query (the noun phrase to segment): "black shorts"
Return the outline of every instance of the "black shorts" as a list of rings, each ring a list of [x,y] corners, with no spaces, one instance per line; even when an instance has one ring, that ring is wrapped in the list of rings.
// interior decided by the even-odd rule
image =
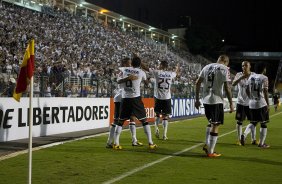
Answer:
[[[171,99],[162,100],[160,99],[155,98],[155,105],[154,110],[156,114],[170,115],[171,113]]]
[[[223,124],[224,122],[224,113],[223,104],[204,104],[205,112],[205,114],[209,122],[213,124],[215,123],[218,124]]]
[[[249,121],[250,119],[250,111],[249,106],[245,106],[238,104],[237,103],[236,110],[236,114],[235,119],[239,121],[244,121],[246,118],[246,116]]]
[[[250,120],[253,122],[268,122],[269,120],[269,112],[266,105],[265,107],[264,105],[264,107],[257,109],[250,109],[250,117],[251,115]]]
[[[138,97],[134,98],[122,98],[120,106],[120,120],[125,120],[130,119],[130,116],[134,116],[139,120],[146,120],[146,113],[143,102],[142,101],[141,97]]]
[[[115,106],[114,113],[114,120],[118,120],[119,119],[120,105],[122,103],[118,102],[114,102]]]

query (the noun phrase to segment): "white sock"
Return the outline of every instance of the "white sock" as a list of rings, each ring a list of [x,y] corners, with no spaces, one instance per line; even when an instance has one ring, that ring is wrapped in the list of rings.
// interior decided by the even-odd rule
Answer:
[[[116,129],[114,135],[114,143],[116,146],[119,145],[119,138],[122,131],[122,126],[118,126],[117,124]]]
[[[160,118],[158,117],[156,117],[155,124],[155,131],[156,133],[159,129],[158,128],[158,126],[160,122]]]
[[[151,132],[150,126],[148,125],[144,125],[146,126],[143,126],[145,134],[146,134],[148,141],[149,144],[153,144]]]
[[[206,140],[205,141],[206,145],[209,145],[210,137],[210,135],[211,127],[206,127]]]
[[[237,124],[236,123],[237,132],[238,140],[242,139],[241,138],[242,132],[242,125],[240,124],[241,125]]]
[[[164,131],[163,136],[166,137],[167,137],[168,124],[168,120],[163,120],[162,124],[163,124]]]
[[[248,124],[244,132],[244,136],[246,140],[247,135],[249,134],[251,130],[254,125],[250,123],[251,124]]]
[[[208,147],[208,151],[210,155],[211,154],[214,153],[214,149],[217,142],[218,135],[214,136],[211,135],[210,138],[210,143]]]
[[[137,142],[136,133],[136,127],[135,122],[131,122],[129,123],[129,127],[131,134],[132,138],[132,142],[135,143]]]
[[[261,145],[265,144],[265,141],[267,133],[267,128],[260,128],[260,140],[259,144]]]
[[[108,145],[112,144],[114,136],[115,130],[117,125],[113,124],[112,124],[109,131],[109,136],[108,137],[107,144],[110,144]]]
[[[252,126],[251,129],[251,135],[252,141],[255,141],[256,139],[256,126]]]

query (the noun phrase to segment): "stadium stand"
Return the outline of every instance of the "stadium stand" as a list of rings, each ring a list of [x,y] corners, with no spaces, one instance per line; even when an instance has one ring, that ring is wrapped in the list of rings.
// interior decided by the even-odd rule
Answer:
[[[66,8],[64,9],[44,4],[40,12],[36,11],[9,3],[1,1],[0,6],[0,88],[0,96],[7,96],[6,91],[9,79],[17,77],[25,48],[29,39],[34,37],[36,44],[35,43],[36,54],[35,58],[36,64],[34,94],[39,97],[53,97],[57,96],[72,97],[107,97],[112,96],[116,87],[115,81],[118,73],[119,61],[124,57],[132,57],[132,53],[136,53],[151,67],[157,67],[159,60],[168,60],[172,69],[177,63],[181,63],[181,78],[174,81],[173,94],[176,96],[188,96],[193,94],[193,85],[201,66],[209,62],[208,60],[200,56],[194,56],[186,50],[182,50],[171,45],[166,45],[166,50],[161,47],[163,44],[157,43],[153,40],[147,39],[133,31],[129,30],[125,30],[121,27],[114,25],[106,25],[102,22],[90,16],[85,17],[75,13]],[[143,96],[148,97],[153,96],[152,84],[147,87],[142,87]]]

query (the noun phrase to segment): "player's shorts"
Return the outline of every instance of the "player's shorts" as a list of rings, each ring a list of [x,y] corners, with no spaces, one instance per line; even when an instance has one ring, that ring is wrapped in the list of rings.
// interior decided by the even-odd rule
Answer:
[[[238,104],[237,103],[236,110],[236,114],[235,119],[239,121],[243,121],[247,118],[249,121],[250,119],[250,111],[249,106],[245,106]]]
[[[125,120],[130,119],[130,116],[134,116],[139,120],[146,120],[146,112],[142,100],[141,95],[140,97],[130,98],[122,98],[120,106],[120,120]]]
[[[269,120],[269,112],[266,105],[265,107],[264,105],[264,107],[257,109],[250,109],[250,120],[256,122],[268,122]]]
[[[154,101],[155,99],[155,105],[154,110],[156,114],[170,115],[171,113],[171,99],[167,99],[163,100],[155,98]]]
[[[224,113],[223,104],[204,104],[205,112],[205,114],[209,122],[213,124],[223,124],[224,122]]]
[[[118,102],[114,102],[115,106],[114,113],[114,119],[117,120],[119,119],[120,105],[122,103]]]

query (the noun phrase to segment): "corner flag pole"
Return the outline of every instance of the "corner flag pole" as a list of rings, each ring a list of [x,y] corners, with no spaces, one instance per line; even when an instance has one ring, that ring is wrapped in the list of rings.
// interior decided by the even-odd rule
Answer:
[[[28,150],[29,156],[29,171],[28,184],[31,184],[32,182],[32,135],[33,119],[33,108],[32,104],[33,98],[33,75],[30,80],[30,91],[29,95],[30,93],[29,100],[29,146]]]

